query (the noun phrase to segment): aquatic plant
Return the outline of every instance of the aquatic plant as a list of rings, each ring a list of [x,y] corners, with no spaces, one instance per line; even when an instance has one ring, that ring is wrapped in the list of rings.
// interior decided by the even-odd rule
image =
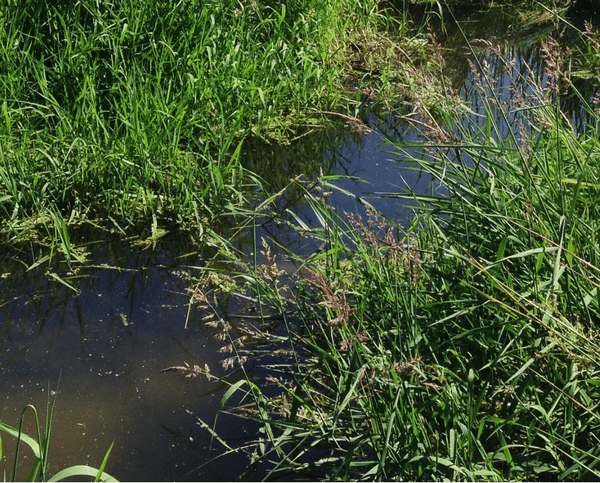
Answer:
[[[49,454],[51,433],[54,422],[54,413],[56,402],[56,396],[49,396],[46,411],[46,421],[42,431],[37,410],[32,404],[24,407],[19,420],[19,427],[15,428],[5,423],[0,420],[0,430],[17,439],[16,440],[16,448],[13,463],[12,475],[9,481],[16,481],[19,462],[21,444],[27,445],[34,454],[34,460],[27,481],[61,481],[71,478],[93,478],[93,481],[118,481],[104,471],[114,443],[109,448],[106,453],[101,465],[98,469],[85,465],[75,465],[64,469],[52,476],[48,477]],[[27,412],[32,413],[35,425],[36,437],[31,437],[23,432],[23,425]],[[3,458],[2,439],[0,436],[0,462]],[[4,481],[6,481],[6,475],[4,475]]]
[[[296,217],[296,231],[315,240],[322,249],[301,263],[290,297],[272,289],[266,300],[280,300],[279,307],[295,306],[288,314],[301,320],[288,332],[289,360],[272,366],[278,395],[270,398],[251,382],[237,385],[255,404],[231,411],[264,424],[252,457],[250,471],[262,467],[268,477],[285,478],[292,474],[328,479],[399,480],[580,480],[600,477],[599,422],[600,353],[598,348],[600,313],[600,154],[598,114],[583,95],[581,107],[592,122],[577,132],[561,108],[561,91],[555,83],[544,85],[525,65],[518,71],[507,66],[507,73],[526,77],[528,89],[512,93],[506,104],[485,76],[485,66],[474,63],[475,75],[480,75],[481,111],[465,115],[455,112],[423,113],[416,126],[422,131],[421,156],[415,156],[414,147],[395,141],[399,161],[432,177],[429,195],[398,191],[385,196],[419,203],[412,224],[406,228],[382,217],[363,200],[367,215],[343,214],[307,188],[306,195],[319,226],[314,229]],[[563,67],[547,56],[545,78],[564,79]],[[263,291],[274,285],[258,269],[254,275]],[[322,177],[323,190],[336,190],[335,177]]]

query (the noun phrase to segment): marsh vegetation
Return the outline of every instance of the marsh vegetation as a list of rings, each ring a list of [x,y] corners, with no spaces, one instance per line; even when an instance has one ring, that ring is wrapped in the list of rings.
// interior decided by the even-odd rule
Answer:
[[[70,242],[74,227],[88,224],[126,236],[136,234],[150,247],[168,230],[184,232],[198,244],[211,246],[211,259],[194,282],[193,301],[207,314],[204,320],[222,341],[233,376],[216,377],[208,368],[182,363],[174,368],[188,375],[204,375],[228,385],[219,406],[261,425],[258,439],[239,448],[219,436],[219,422],[199,422],[226,454],[245,452],[250,461],[243,477],[390,480],[576,480],[598,478],[599,318],[600,303],[598,69],[600,62],[600,34],[593,24],[578,21],[582,7],[527,2],[527,9],[470,2],[295,1],[291,2],[154,2],[145,6],[125,0],[111,4],[81,1],[72,8],[59,3],[7,2],[0,18],[6,41],[1,45],[0,202],[3,235],[8,242],[51,246],[50,254],[29,262],[33,267],[59,253],[67,262],[85,263],[85,253]],[[289,143],[338,119],[359,136],[370,129],[368,115],[387,119],[394,159],[432,180],[427,193],[417,193],[409,186],[381,194],[389,204],[408,200],[416,206],[413,219],[403,225],[383,215],[366,199],[339,187],[340,176],[322,172],[304,153],[284,175],[263,181],[259,174],[272,171],[247,155],[255,145]],[[490,7],[514,20],[507,33],[538,47],[539,69],[526,58],[512,64],[498,32],[481,41],[474,18]],[[312,243],[312,254],[301,257],[258,235],[264,220],[274,221]],[[253,313],[247,325],[233,328],[224,315],[226,302],[242,299]],[[331,192],[349,196],[361,206],[358,212],[341,211],[329,201]],[[283,197],[302,198],[316,223],[310,225]],[[262,357],[269,376],[258,379],[247,372],[247,362]],[[236,237],[248,235],[251,248],[246,254],[223,225],[233,226]],[[443,51],[444,39],[448,48],[465,49],[451,67]],[[460,95],[465,77],[472,77],[475,91]],[[498,76],[508,77],[508,95],[495,87]],[[406,141],[399,133],[410,129],[416,135]]]
[[[213,228],[220,218],[246,206],[244,188],[259,182],[239,166],[243,140],[250,134],[275,140],[289,138],[292,129],[308,119],[312,111],[333,110],[339,101],[339,74],[343,67],[343,53],[338,44],[357,13],[367,8],[355,3],[306,1],[268,4],[232,1],[207,3],[189,0],[175,4],[160,1],[147,6],[131,1],[104,3],[85,1],[75,3],[4,2],[0,16],[0,28],[3,33],[0,49],[0,94],[2,105],[0,166],[2,231],[6,236],[26,237],[24,232],[40,230],[46,236],[44,225],[66,232],[60,218],[69,224],[90,223],[125,234],[140,234],[156,237],[167,229],[185,229],[200,239],[205,231]]]
[[[283,277],[268,241],[261,242],[266,263],[256,264],[253,282],[239,287],[241,294],[279,313],[287,329],[284,335],[254,330],[227,346],[243,362],[253,350],[236,348],[250,341],[270,339],[278,347],[288,343],[288,359],[269,360],[276,396],[269,396],[250,379],[235,384],[254,403],[231,409],[235,414],[261,422],[264,430],[250,454],[249,476],[259,467],[270,478],[311,477],[350,480],[577,480],[598,478],[598,359],[599,283],[598,204],[600,200],[597,78],[590,78],[598,58],[597,30],[588,23],[579,31],[560,12],[543,9],[546,35],[541,42],[542,69],[535,70],[527,62],[509,63],[501,45],[468,41],[478,103],[437,111],[417,101],[414,116],[396,113],[421,131],[420,156],[414,153],[415,144],[392,139],[401,162],[432,177],[430,194],[417,194],[409,188],[384,194],[390,200],[408,199],[419,203],[413,221],[404,227],[382,216],[363,198],[363,214],[339,212],[325,194],[337,190],[336,177],[323,176],[317,190],[301,182],[318,226],[310,226],[291,212],[288,223],[321,248],[308,258],[295,257],[299,268],[291,279]],[[496,79],[493,74],[510,77],[510,95],[496,89]],[[585,90],[578,88],[580,78],[589,79]],[[489,66],[491,51],[497,64]]]

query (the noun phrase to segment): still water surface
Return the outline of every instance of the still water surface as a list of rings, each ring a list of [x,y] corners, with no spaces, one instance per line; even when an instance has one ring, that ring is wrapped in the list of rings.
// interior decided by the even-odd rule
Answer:
[[[45,409],[49,389],[57,395],[56,419],[52,434],[50,475],[71,464],[99,465],[112,440],[115,445],[106,471],[119,479],[159,481],[169,480],[232,479],[245,463],[239,457],[198,468],[221,451],[218,444],[211,444],[208,433],[199,426],[195,414],[205,417],[210,424],[217,410],[224,387],[203,377],[186,378],[176,372],[161,372],[163,368],[188,364],[208,365],[216,375],[220,375],[221,344],[201,321],[202,314],[193,308],[188,315],[189,296],[179,270],[197,262],[197,254],[175,260],[178,249],[148,253],[114,243],[94,245],[92,267],[80,271],[81,278],[68,280],[81,291],[80,296],[38,271],[27,272],[16,265],[1,283],[0,324],[2,331],[0,350],[0,401],[3,422],[17,427],[20,412],[26,404],[33,404],[39,409]],[[250,434],[243,421],[232,422],[225,417],[219,421],[219,430],[233,442]],[[31,459],[27,450],[22,450],[25,460],[17,479],[26,479]],[[3,437],[5,458],[14,454],[10,438]],[[29,424],[26,432],[33,434],[33,427]],[[102,268],[102,264],[120,269]],[[12,471],[8,465],[0,470]]]

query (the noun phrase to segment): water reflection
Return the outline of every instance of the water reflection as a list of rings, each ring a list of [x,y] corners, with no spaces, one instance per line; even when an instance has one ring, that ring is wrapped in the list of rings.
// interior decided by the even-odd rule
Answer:
[[[296,254],[302,256],[309,256],[322,247],[298,233],[292,226],[297,226],[297,219],[308,226],[316,227],[319,223],[310,207],[303,199],[305,189],[318,197],[323,195],[318,180],[320,176],[344,177],[331,182],[336,186],[357,196],[348,196],[339,191],[332,190],[328,200],[341,216],[346,212],[365,214],[365,204],[372,205],[384,215],[402,224],[409,224],[413,216],[414,203],[410,201],[401,203],[391,202],[381,195],[392,192],[406,194],[410,192],[425,193],[432,189],[431,177],[417,169],[417,164],[403,160],[407,155],[398,153],[392,143],[401,139],[407,143],[423,140],[421,133],[405,121],[391,114],[368,112],[363,115],[363,126],[358,130],[355,125],[342,122],[334,123],[330,129],[317,131],[303,135],[288,145],[272,145],[255,139],[248,142],[243,161],[245,166],[253,170],[266,181],[265,186],[270,194],[282,191],[276,201],[274,211],[280,214],[277,218],[270,215],[258,226],[258,235],[267,237]],[[245,247],[240,250],[245,254],[252,245],[252,230],[248,229],[245,237],[237,239]],[[303,183],[289,183],[296,176],[302,176]],[[260,204],[265,197],[257,197],[256,203]],[[419,155],[416,146],[412,151],[414,156]]]
[[[52,391],[59,379],[57,411],[50,456],[50,475],[71,464],[99,465],[112,440],[116,444],[105,471],[123,480],[140,481],[231,479],[244,469],[246,462],[238,455],[225,466],[222,461],[201,468],[197,467],[223,451],[197,423],[197,415],[212,423],[224,386],[201,378],[186,378],[176,372],[162,373],[162,369],[186,362],[210,367],[214,374],[222,376],[220,343],[202,322],[203,314],[194,309],[189,313],[185,279],[179,275],[183,265],[200,265],[199,254],[181,256],[188,252],[171,238],[168,247],[153,253],[141,252],[120,242],[95,245],[92,262],[72,275],[63,267],[63,276],[80,291],[79,295],[40,271],[26,272],[22,265],[4,261],[3,269],[10,272],[1,280],[0,323],[2,330],[0,354],[0,401],[3,421],[17,427],[20,412],[26,404],[34,404],[44,415],[50,382]],[[252,429],[237,421],[229,429],[226,417],[219,428],[233,440],[250,437]],[[14,445],[12,438],[3,437],[5,457],[0,469],[10,475]],[[16,479],[25,479],[29,471],[31,458],[27,456]],[[34,429],[30,423],[25,430],[33,435]]]
[[[598,44],[597,27],[585,23],[589,11],[582,1],[566,11],[567,19],[577,28],[567,28],[563,17],[556,17],[543,10],[526,18],[512,7],[495,7],[487,9],[471,9],[468,13],[446,12],[444,28],[439,24],[433,26],[437,41],[443,44],[447,75],[452,79],[452,85],[479,113],[478,106],[482,102],[481,92],[475,92],[484,78],[486,90],[496,89],[505,106],[520,101],[519,97],[524,94],[532,97],[531,83],[537,85],[542,90],[557,84],[561,109],[568,115],[576,130],[580,131],[594,119],[589,107],[599,89],[600,80],[597,76],[597,52],[588,51],[588,40],[592,39],[592,47]]]
[[[472,113],[462,123],[474,132],[483,128],[491,119],[493,135],[498,141],[508,141],[516,150],[531,127],[522,114],[524,107],[540,106],[552,100],[543,97],[551,94],[548,90],[558,79],[549,72],[549,45],[555,45],[556,55],[571,55],[570,59],[584,66],[582,32],[558,26],[553,16],[543,10],[526,19],[519,9],[508,7],[483,8],[458,4],[440,15],[426,6],[410,6],[409,17],[420,27],[425,17],[431,24],[432,37],[440,44],[446,66],[445,70],[453,88],[467,104]],[[421,149],[407,146],[428,140],[419,127],[419,122],[428,121],[417,115],[409,118],[406,107],[401,104],[387,113],[365,109],[361,120],[372,129],[369,133],[339,122],[328,130],[301,132],[298,140],[286,146],[267,145],[254,140],[247,142],[245,164],[267,180],[269,192],[274,193],[288,185],[276,208],[281,212],[291,208],[300,220],[310,226],[317,223],[308,207],[300,202],[303,193],[299,185],[289,184],[291,178],[302,174],[309,182],[317,179],[319,174],[351,176],[367,182],[349,179],[338,180],[335,184],[356,196],[350,197],[333,193],[332,202],[339,213],[365,210],[360,200],[371,203],[386,216],[404,225],[410,224],[414,204],[409,201],[393,202],[380,195],[431,194],[438,189],[429,176],[417,170],[415,164],[405,160],[422,156]],[[581,97],[574,95],[572,90],[560,95],[561,106],[579,132],[595,120],[589,105],[598,91],[598,81],[583,80],[575,76],[568,81],[580,91]],[[264,224],[265,232],[284,246],[290,247],[295,243],[293,251],[308,255],[317,248],[309,243],[298,243],[298,234],[283,225]],[[576,16],[582,7],[582,2],[567,12]],[[400,154],[395,146],[398,142],[407,145]]]

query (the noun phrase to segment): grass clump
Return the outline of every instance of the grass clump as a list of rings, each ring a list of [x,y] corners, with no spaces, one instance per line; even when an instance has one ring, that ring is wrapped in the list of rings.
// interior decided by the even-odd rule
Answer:
[[[396,145],[401,158],[431,176],[431,194],[391,193],[387,196],[419,201],[420,207],[411,227],[400,227],[370,209],[367,216],[342,215],[315,195],[307,194],[320,228],[298,224],[297,231],[316,238],[322,249],[303,262],[290,299],[301,322],[288,334],[293,356],[286,367],[276,364],[278,396],[268,399],[252,385],[247,393],[257,401],[254,416],[265,428],[253,454],[253,465],[263,464],[269,477],[287,477],[293,472],[324,479],[405,480],[579,480],[598,478],[600,457],[598,436],[600,285],[600,201],[598,116],[585,101],[582,107],[593,121],[578,133],[561,110],[561,94],[552,83],[542,90],[531,74],[529,87],[505,106],[486,82],[481,83],[484,116],[426,116],[422,156],[415,156],[414,146]],[[562,73],[549,71],[558,65],[546,59],[547,77],[559,79]],[[323,188],[336,188],[325,178]],[[500,117],[491,115],[501,105]]]
[[[246,175],[239,164],[243,138],[249,133],[280,139],[311,110],[330,110],[339,95],[339,51],[331,46],[351,22],[344,16],[364,10],[358,2],[324,2],[305,0],[286,3],[235,1],[202,2],[189,0],[176,3],[161,1],[145,4],[128,0],[106,3],[83,0],[77,3],[36,1],[4,3],[0,13],[0,113],[0,206],[4,231],[20,231],[24,220],[58,211],[68,221],[101,218],[118,231],[128,231],[128,227],[160,225],[181,225],[201,233],[224,213],[244,204],[244,183],[257,183]]]

